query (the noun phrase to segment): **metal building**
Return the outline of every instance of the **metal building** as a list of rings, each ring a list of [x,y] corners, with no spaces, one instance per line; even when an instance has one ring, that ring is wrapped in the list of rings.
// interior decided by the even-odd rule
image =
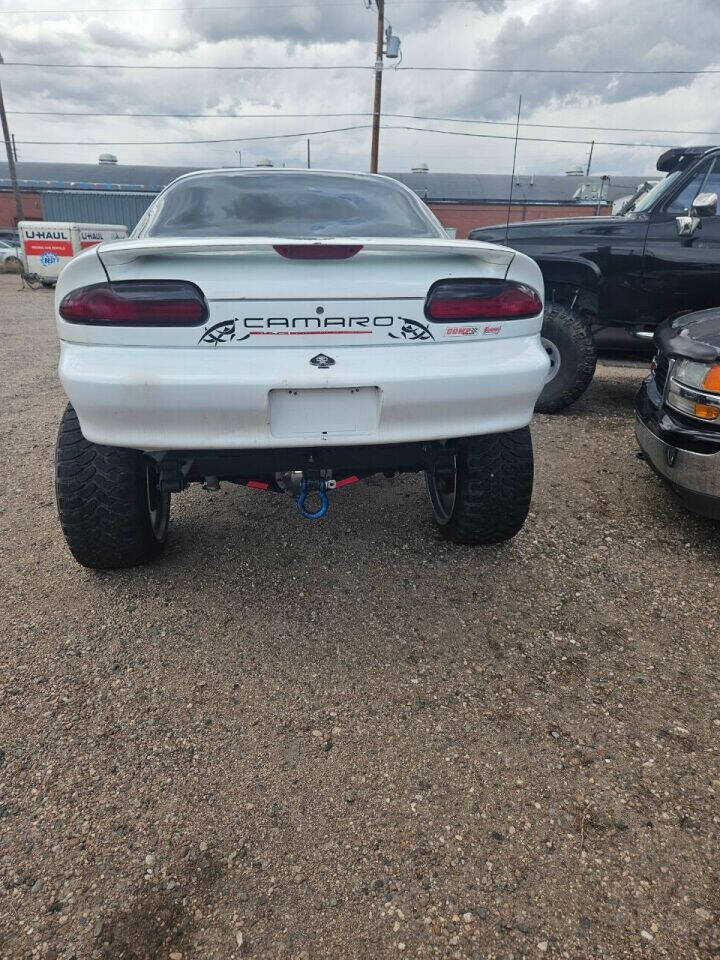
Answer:
[[[474,227],[505,221],[509,202],[513,202],[512,220],[564,216],[608,215],[613,201],[634,193],[643,180],[642,176],[584,177],[570,170],[566,175],[517,176],[511,186],[511,176],[502,174],[448,174],[431,172],[422,164],[408,172],[387,174],[406,184],[427,203],[445,226],[454,229],[460,238]],[[109,154],[96,164],[44,163],[20,162],[17,166],[17,174],[23,196],[25,219],[124,224],[132,230],[156,194],[178,176],[198,168],[118,164]],[[15,211],[6,164],[0,164],[0,227],[14,227]]]
[[[194,168],[165,166],[125,165],[106,161],[92,164],[21,162],[17,164],[17,173],[27,219],[125,224],[130,230],[134,227],[154,197],[172,180]],[[14,208],[6,164],[0,164],[0,226],[7,220],[10,227]]]
[[[156,195],[155,193],[137,192],[120,193],[72,190],[61,191],[47,190],[40,193],[44,219],[51,221],[65,221],[87,223],[100,223],[125,224],[129,229],[133,228]]]

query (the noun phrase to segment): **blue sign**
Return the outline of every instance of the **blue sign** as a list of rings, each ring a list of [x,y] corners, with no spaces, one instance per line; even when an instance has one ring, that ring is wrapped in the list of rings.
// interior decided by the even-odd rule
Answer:
[[[50,266],[58,262],[59,262],[59,257],[55,254],[51,252],[46,252],[41,255],[40,259],[40,263],[44,266]]]

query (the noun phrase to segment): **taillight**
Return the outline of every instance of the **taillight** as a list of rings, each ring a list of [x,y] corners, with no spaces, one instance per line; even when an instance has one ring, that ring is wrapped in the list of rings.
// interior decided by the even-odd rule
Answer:
[[[537,291],[526,285],[510,281],[488,279],[486,280],[441,280],[432,286],[426,299],[425,314],[428,319],[437,322],[463,320],[518,319],[537,316],[542,310],[542,301]]]
[[[273,249],[279,254],[287,259],[302,260],[342,260],[351,258],[363,249],[363,245],[315,244],[284,244],[282,245],[274,245]]]
[[[184,281],[120,281],[109,283],[102,283],[80,288],[66,295],[59,305],[60,316],[69,323],[100,325],[151,326],[196,326],[204,323],[208,315],[206,303],[202,293],[194,284]]]

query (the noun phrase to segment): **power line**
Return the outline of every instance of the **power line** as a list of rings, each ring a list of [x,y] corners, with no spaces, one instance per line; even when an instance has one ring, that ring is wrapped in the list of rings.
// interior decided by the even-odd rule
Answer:
[[[363,124],[312,131],[262,136],[204,139],[147,141],[112,141],[108,140],[90,141],[54,141],[16,140],[19,145],[60,145],[97,146],[109,145],[116,146],[147,146],[170,145],[192,145],[219,144],[295,138],[304,138],[311,136],[368,129],[370,124]]]
[[[9,110],[8,115],[27,116],[76,117],[141,118],[238,120],[309,118],[371,117],[372,112],[309,113],[266,113],[256,114],[234,113],[221,114],[205,113],[86,112],[82,111],[15,111]],[[682,136],[707,136],[720,137],[720,131],[679,130],[663,128],[634,128],[596,125],[529,122],[521,121],[521,127],[552,129],[597,131],[601,130],[619,132],[672,134]],[[470,118],[390,113],[384,112],[382,116],[392,118],[454,123],[480,124],[498,126],[513,126],[515,121],[503,121],[478,118]]]
[[[30,67],[48,69],[111,69],[134,70],[175,70],[196,71],[205,70],[228,71],[328,71],[348,70],[373,71],[375,66],[363,65],[242,65],[146,64],[44,63],[20,61],[6,61],[4,67]],[[490,74],[517,74],[558,75],[562,74],[606,76],[653,76],[658,75],[681,76],[720,75],[720,69],[685,70],[669,69],[658,69],[648,70],[626,69],[545,68],[521,67],[504,68],[425,66],[407,66],[394,68],[396,72],[440,72]]]
[[[0,13],[7,15],[42,15],[47,14],[64,16],[70,13],[84,14],[109,13],[139,13],[148,14],[166,12],[177,12],[225,10],[257,12],[258,6],[255,1],[245,4],[213,4],[204,6],[132,7],[31,9],[27,10],[1,9]],[[283,8],[304,6],[337,7],[359,7],[356,0],[310,0],[306,3],[296,2],[263,3],[262,10],[272,7]],[[472,6],[472,0],[393,0],[393,5],[427,5],[440,6],[463,5]]]
[[[720,131],[705,131],[679,130],[655,128],[631,128],[625,127],[546,123],[521,121],[521,128],[525,127],[549,129],[578,130],[597,131],[597,130],[634,133],[652,133],[700,136],[720,136]],[[443,117],[418,115],[384,114],[388,116],[404,119],[412,119],[442,122],[463,123],[474,123],[491,125],[514,126],[514,121],[502,121],[482,119],[467,119],[456,117]]]
[[[199,118],[212,119],[242,119],[246,120],[261,119],[313,118],[364,117],[373,115],[369,112],[343,113],[283,113],[249,114],[233,113],[223,114],[201,113],[117,113],[74,111],[7,111],[8,114],[28,116],[73,117],[146,118],[191,119]],[[467,121],[471,122],[486,122],[484,121]],[[419,117],[416,119],[427,119]]]
[[[2,66],[9,67],[40,67],[44,69],[110,69],[133,70],[189,70],[193,71],[208,70],[231,71],[298,71],[307,70],[314,71],[351,70],[370,71],[374,70],[374,66],[358,65],[201,65],[181,64],[175,65],[143,64],[68,64],[6,61]]]
[[[103,140],[95,141],[17,140],[19,144],[25,145],[122,146],[199,145],[233,143],[301,138],[368,129],[369,123],[321,130],[305,131],[292,133],[245,137],[206,139],[150,141],[119,141]],[[452,136],[515,141],[515,135],[490,134],[403,125],[383,126],[383,130],[397,130],[440,134]],[[611,147],[665,149],[674,145],[653,143],[604,141],[595,140],[595,145]],[[587,145],[590,141],[555,138],[528,137],[519,137],[521,141],[564,144]]]
[[[399,71],[427,72],[450,72],[492,74],[502,74],[527,73],[549,75],[559,74],[616,76],[625,75],[635,76],[658,75],[711,75],[720,74],[720,69],[687,70],[669,69],[654,69],[650,70],[634,69],[620,69],[606,68],[598,69],[576,68],[536,68],[532,67],[492,68],[425,66],[407,66],[395,68]]]

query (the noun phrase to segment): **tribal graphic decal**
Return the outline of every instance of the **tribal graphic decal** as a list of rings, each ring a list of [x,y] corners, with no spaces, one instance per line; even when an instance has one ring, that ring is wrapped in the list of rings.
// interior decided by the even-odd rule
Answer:
[[[389,338],[415,341],[419,341],[434,340],[435,338],[433,334],[425,324],[415,320],[399,317],[402,322],[402,325],[400,334],[389,333]]]
[[[222,321],[213,325],[205,330],[197,343],[207,343],[217,347],[220,344],[228,343],[236,340],[241,341],[249,338],[250,334],[246,334],[240,337],[236,337],[236,319],[228,321]]]

